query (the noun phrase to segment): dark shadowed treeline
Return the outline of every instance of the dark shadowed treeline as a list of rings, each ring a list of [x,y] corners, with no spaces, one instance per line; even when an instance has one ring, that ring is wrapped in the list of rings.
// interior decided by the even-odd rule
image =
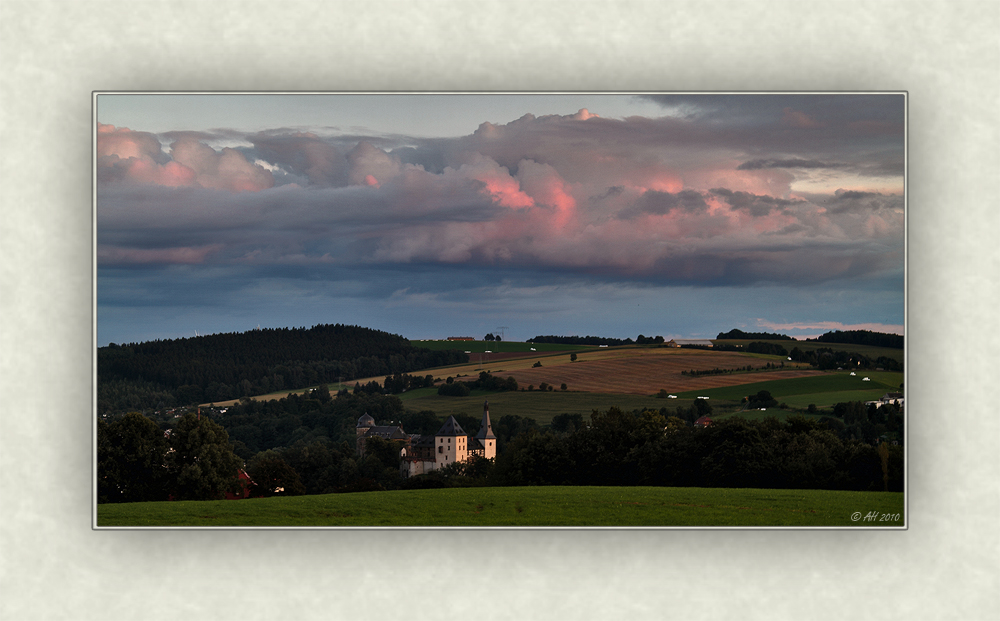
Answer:
[[[874,332],[866,330],[862,330],[840,331],[838,330],[825,333],[815,339],[806,339],[812,341],[835,343],[857,344],[902,349],[904,348],[904,336],[895,334]]]
[[[702,428],[690,426],[674,416],[667,419],[652,410],[629,414],[614,408],[593,414],[589,425],[568,434],[530,433],[521,435],[498,457],[489,482],[498,485],[631,485],[824,489],[841,490],[902,491],[903,481],[903,448],[888,445],[885,469],[878,449],[871,444],[843,439],[820,423],[803,417],[793,417],[783,422],[773,418],[757,421],[736,417]]]
[[[634,344],[633,340],[629,338],[623,339],[589,336],[566,336],[540,335],[530,339],[531,343],[557,344],[566,345],[586,345],[591,346],[608,345],[610,346],[617,345]]]
[[[468,355],[458,351],[434,351],[414,347],[403,337],[365,328],[337,324],[289,329],[268,329],[121,345],[113,343],[98,349],[98,413],[153,409],[182,405],[230,400],[253,395],[379,375],[390,375],[468,361]]]
[[[794,340],[792,337],[776,333],[756,332],[744,332],[738,329],[734,329],[725,333],[719,333],[716,338],[723,340],[755,339],[772,340]]]

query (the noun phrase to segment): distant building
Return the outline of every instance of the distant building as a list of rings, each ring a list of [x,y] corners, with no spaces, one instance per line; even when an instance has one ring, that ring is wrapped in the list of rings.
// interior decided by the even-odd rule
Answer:
[[[671,339],[664,344],[666,347],[679,348],[682,346],[673,339]]]
[[[483,415],[480,430],[475,437],[466,434],[454,417],[450,416],[435,435],[414,436],[411,442],[401,450],[401,476],[408,477],[427,473],[457,462],[463,462],[474,456],[492,459],[496,457],[497,439],[492,430],[487,400],[484,404]]]
[[[884,405],[892,404],[897,406],[902,409],[904,405],[904,397],[903,393],[895,392],[890,393],[886,393],[878,400],[865,402],[865,406],[872,405],[877,407],[881,407]]]
[[[712,423],[711,419],[707,416],[702,416],[692,423],[696,427],[702,427],[702,428],[710,426]]]
[[[357,433],[357,452],[359,457],[364,455],[365,451],[365,443],[368,438],[375,437],[379,437],[388,440],[398,440],[409,441],[410,436],[405,433],[400,425],[391,426],[376,426],[374,418],[365,413],[358,421],[356,429]]]
[[[679,346],[686,346],[684,345],[707,347],[715,347],[712,341],[708,339],[676,339],[671,341],[675,342]]]

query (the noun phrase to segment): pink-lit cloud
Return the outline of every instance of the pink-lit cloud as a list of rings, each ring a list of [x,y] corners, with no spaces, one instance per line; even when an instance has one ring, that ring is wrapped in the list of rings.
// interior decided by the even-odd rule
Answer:
[[[180,138],[171,145],[169,154],[164,152],[158,138],[151,134],[99,123],[97,141],[97,154],[98,178],[106,183],[126,182],[174,187],[194,186],[238,192],[262,190],[273,186],[273,178],[270,172],[261,166],[248,162],[242,154],[232,148],[224,148],[220,152],[193,138]]]
[[[197,187],[247,194],[243,199],[165,197],[121,207],[148,212],[143,215],[178,247],[200,247],[204,240],[184,230],[185,222],[170,219],[180,209],[196,210],[199,228],[223,246],[210,260],[250,256],[279,262],[281,254],[343,265],[438,263],[541,269],[679,283],[813,282],[900,270],[904,219],[902,197],[857,185],[859,169],[891,170],[893,163],[864,159],[840,140],[846,121],[798,104],[772,110],[769,122],[759,125],[675,118],[606,119],[585,108],[574,114],[536,117],[529,114],[507,123],[484,122],[469,136],[445,139],[376,136],[324,137],[315,132],[277,129],[244,137],[252,147],[213,149],[206,137],[179,134],[165,153],[154,135],[100,126],[97,150],[109,174],[98,175],[108,201],[104,228],[118,246],[130,248],[128,219],[108,190],[122,177],[136,184]],[[805,194],[792,189],[797,180],[822,172],[834,183],[849,170],[849,191]],[[817,136],[830,145],[817,151]]]
[[[204,263],[207,256],[222,249],[221,243],[206,246],[198,247],[150,248],[129,248],[105,245],[98,248],[97,256],[100,262],[107,265],[130,264],[197,264]]]

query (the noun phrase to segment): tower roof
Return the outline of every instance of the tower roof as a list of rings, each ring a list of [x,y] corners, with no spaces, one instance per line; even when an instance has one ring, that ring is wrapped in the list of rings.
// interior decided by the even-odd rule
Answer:
[[[372,427],[375,425],[375,421],[373,417],[366,413],[358,419],[357,427],[362,428],[368,427]]]
[[[480,440],[489,439],[497,439],[492,430],[488,406],[488,400],[484,402],[484,407],[483,416],[480,429],[476,436],[476,438]]]
[[[467,435],[453,415],[449,417],[437,433],[436,436],[454,436]]]

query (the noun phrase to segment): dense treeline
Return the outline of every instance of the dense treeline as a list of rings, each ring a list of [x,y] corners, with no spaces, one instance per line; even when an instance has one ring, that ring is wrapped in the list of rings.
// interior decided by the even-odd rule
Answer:
[[[874,332],[866,330],[862,330],[840,331],[839,330],[826,333],[814,339],[808,339],[806,340],[831,343],[857,344],[902,349],[904,348],[904,336],[895,334]]]
[[[531,343],[557,344],[568,345],[586,345],[591,346],[610,345],[608,346],[618,345],[635,344],[631,338],[621,339],[591,336],[567,336],[539,335],[530,340]]]
[[[796,347],[789,352],[789,357],[796,362],[804,362],[823,370],[829,370],[839,368],[864,369],[879,369],[902,372],[904,369],[903,364],[896,360],[885,356],[880,356],[874,359],[868,356],[855,352],[835,351],[831,348],[819,348],[815,350],[803,351]]]
[[[265,496],[468,485],[655,485],[877,490],[902,487],[902,446],[874,448],[885,433],[903,434],[903,416],[895,406],[874,407],[858,402],[837,404],[833,416],[818,420],[799,417],[753,421],[734,416],[699,429],[692,422],[713,412],[708,402],[698,399],[688,407],[624,412],[616,408],[592,414],[588,422],[579,414],[556,415],[549,430],[542,430],[534,420],[512,414],[493,418],[493,429],[499,441],[496,462],[478,460],[407,480],[400,477],[399,442],[369,438],[364,457],[356,455],[356,420],[369,413],[381,424],[400,424],[407,433],[434,434],[444,422],[432,411],[406,411],[399,398],[391,395],[341,392],[335,400],[328,391],[318,390],[307,396],[293,395],[277,401],[243,401],[223,415],[206,411],[200,418],[192,414],[159,425],[135,412],[98,425],[98,502],[217,498],[240,487],[236,476],[242,464],[252,481],[251,496]],[[470,436],[479,432],[480,417],[460,414],[455,418]],[[748,398],[752,407],[773,406],[775,400],[764,390]],[[889,454],[884,471],[879,450]]]
[[[509,375],[505,380],[486,371],[482,371],[475,381],[458,381],[450,377],[438,388],[438,394],[445,396],[468,396],[471,390],[477,389],[496,392],[511,391],[517,391],[519,386],[516,380]]]
[[[244,400],[222,414],[206,407],[200,416],[192,414],[158,423],[136,412],[98,421],[98,502],[164,501],[170,498],[215,499],[242,489],[238,474],[242,466],[252,480],[251,496],[292,495],[394,489],[406,484],[399,474],[399,444],[376,438],[367,440],[365,457],[356,453],[356,423],[363,414],[371,414],[379,424],[400,424],[408,434],[435,434],[445,422],[432,411],[407,411],[397,396],[343,391],[335,399],[324,386],[308,395],[294,395],[275,401]],[[505,415],[493,420],[493,428],[501,451],[517,435],[539,430],[536,421],[516,415]],[[479,429],[481,418],[458,413],[455,417],[466,432],[475,436]],[[465,467],[449,470],[448,476],[465,473]]]
[[[756,332],[744,332],[738,329],[734,329],[725,333],[719,333],[716,338],[719,339],[752,339],[775,340],[794,340],[793,337],[776,333]]]
[[[380,375],[397,375],[410,371],[468,361],[468,355],[456,350],[436,351],[414,347],[403,337],[365,328],[336,324],[304,328],[268,329],[121,345],[113,343],[98,349],[98,413],[151,409],[198,403],[222,401],[280,390],[290,390],[324,383]]]
[[[902,491],[903,453],[901,446],[884,447],[887,457],[884,468],[878,449],[871,444],[843,439],[820,423],[800,416],[781,422],[773,418],[757,421],[734,417],[703,428],[689,427],[679,420],[651,411],[626,413],[614,408],[606,412],[593,412],[590,424],[569,434],[531,433],[520,436],[499,456],[487,482],[498,485],[634,485],[780,488]]]

